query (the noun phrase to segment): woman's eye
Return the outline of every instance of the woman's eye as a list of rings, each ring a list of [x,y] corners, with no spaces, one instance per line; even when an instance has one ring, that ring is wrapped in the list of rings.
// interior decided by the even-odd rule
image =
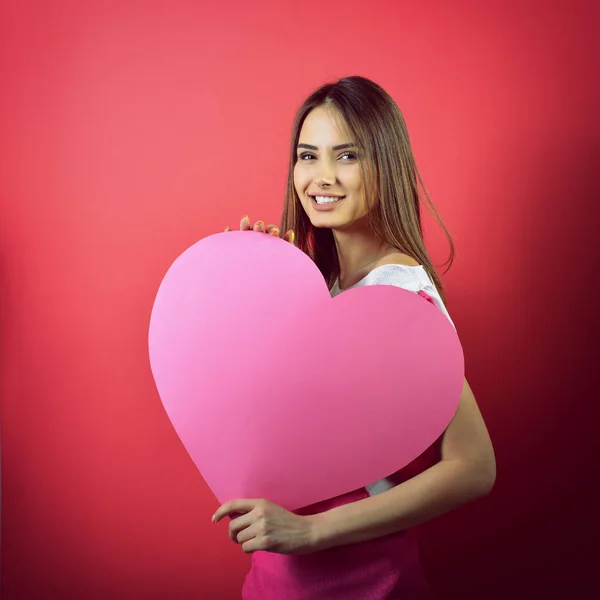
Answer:
[[[308,153],[302,153],[299,157],[300,160],[308,160],[313,159],[315,158],[314,154]]]
[[[348,160],[352,160],[356,159],[356,154],[352,152],[344,152],[340,157],[340,158]]]

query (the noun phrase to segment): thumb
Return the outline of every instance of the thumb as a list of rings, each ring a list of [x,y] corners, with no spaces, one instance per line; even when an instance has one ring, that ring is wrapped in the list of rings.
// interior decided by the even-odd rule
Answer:
[[[212,522],[218,522],[227,516],[233,518],[252,511],[256,505],[258,501],[249,499],[237,499],[239,500],[234,500],[227,503],[218,508],[212,518]]]

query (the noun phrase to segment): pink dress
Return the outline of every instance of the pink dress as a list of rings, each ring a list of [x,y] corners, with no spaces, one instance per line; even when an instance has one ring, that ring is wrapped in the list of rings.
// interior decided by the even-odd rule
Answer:
[[[242,600],[430,600],[432,596],[420,564],[417,538],[412,531],[404,531],[380,538],[356,544],[336,547],[307,555],[292,556],[258,551],[252,555],[252,566],[243,585]],[[440,440],[411,464],[383,481],[301,510],[297,514],[317,514],[338,506],[363,499],[406,481],[439,461]],[[414,291],[437,306],[447,314],[436,289],[422,267],[406,267],[399,265],[386,265],[373,271],[356,285],[392,284]],[[332,296],[341,293],[336,283],[332,290]]]
[[[242,592],[242,600],[429,600],[433,598],[420,564],[417,538],[411,530],[360,543],[336,547],[311,554],[294,556],[263,552],[257,552],[252,555],[252,567],[246,578]],[[353,492],[297,512],[300,514],[316,514],[343,504],[367,498],[370,494],[365,487]],[[424,455],[396,475],[398,482],[408,479],[437,461]],[[433,446],[427,454],[437,453],[437,446]]]

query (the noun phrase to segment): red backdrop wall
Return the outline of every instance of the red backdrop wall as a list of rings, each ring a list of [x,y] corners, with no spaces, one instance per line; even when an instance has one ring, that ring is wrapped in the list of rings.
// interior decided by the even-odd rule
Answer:
[[[439,598],[505,598],[581,597],[593,571],[595,428],[591,413],[598,396],[597,370],[590,351],[598,344],[594,285],[599,267],[594,238],[598,228],[598,88],[595,70],[598,10],[582,0],[546,2],[303,2],[299,3],[156,1],[2,2],[0,17],[2,92],[0,96],[0,290],[2,486],[2,590],[5,600],[237,598],[249,560],[227,538],[225,527],[209,522],[216,503],[172,429],[155,390],[147,358],[147,326],[156,288],[174,258],[197,239],[237,223],[242,215],[278,221],[285,182],[288,139],[294,111],[313,87],[346,74],[361,74],[377,80],[396,98],[406,117],[426,185],[459,246],[456,265],[444,278],[467,358],[467,372],[493,436],[498,457],[498,480],[492,495],[424,527],[423,556]],[[437,229],[428,225],[428,242],[438,264],[447,249]]]

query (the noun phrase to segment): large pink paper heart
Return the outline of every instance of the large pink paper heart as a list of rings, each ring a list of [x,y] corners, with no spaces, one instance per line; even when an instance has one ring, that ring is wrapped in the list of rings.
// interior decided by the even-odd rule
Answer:
[[[160,286],[151,317],[149,336],[150,361],[157,388],[170,420],[196,466],[221,503],[236,498],[265,498],[293,510],[366,486],[401,469],[428,448],[448,426],[458,405],[464,378],[462,347],[452,326],[439,309],[412,292],[386,285],[350,289],[333,300],[315,263],[291,244],[261,233],[237,231],[210,236],[193,245],[174,262]]]

